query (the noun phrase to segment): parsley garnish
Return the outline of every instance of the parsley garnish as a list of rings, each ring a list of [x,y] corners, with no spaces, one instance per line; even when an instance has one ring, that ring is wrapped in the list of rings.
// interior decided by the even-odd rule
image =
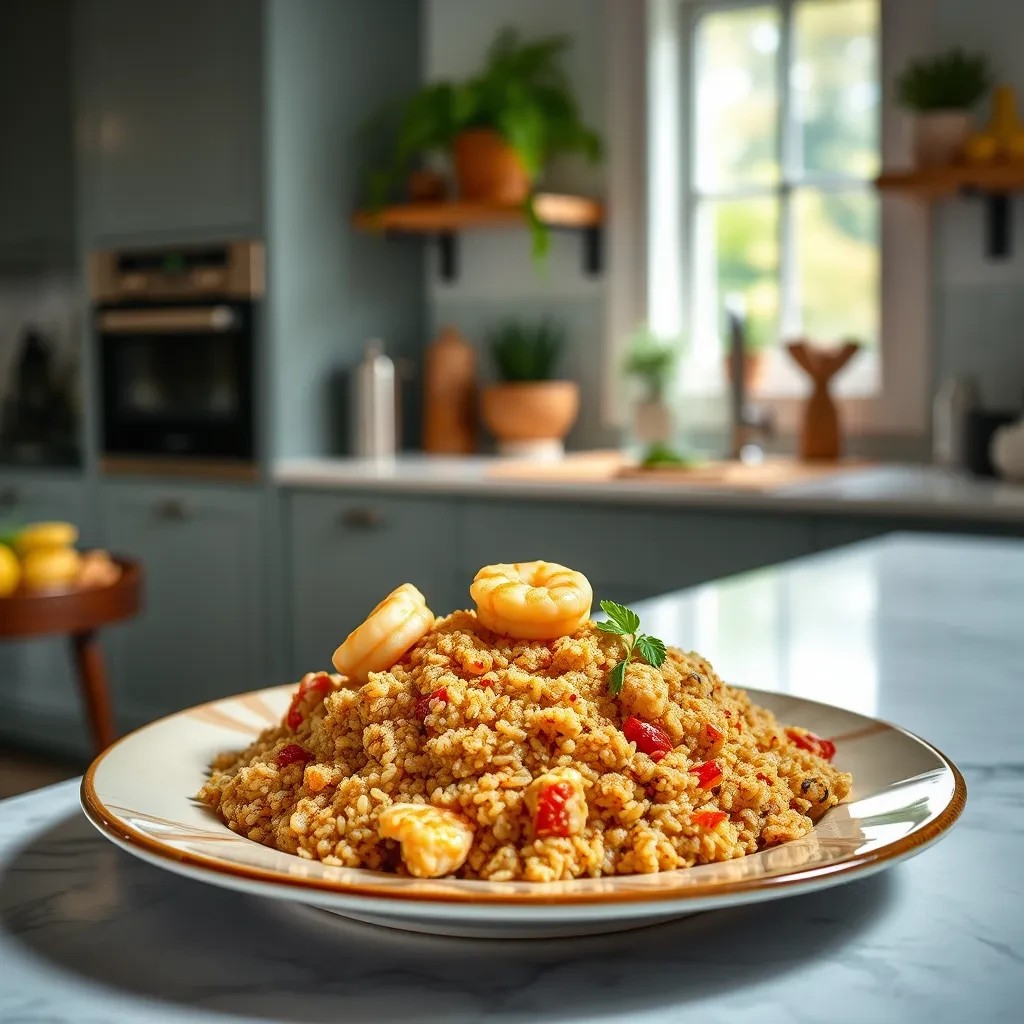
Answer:
[[[609,690],[614,695],[619,695],[623,686],[626,670],[636,653],[653,667],[659,668],[666,659],[666,646],[659,638],[639,633],[640,619],[631,609],[611,601],[601,601],[600,606],[609,619],[596,624],[602,631],[622,637],[626,647],[626,657],[613,667],[609,680]]]

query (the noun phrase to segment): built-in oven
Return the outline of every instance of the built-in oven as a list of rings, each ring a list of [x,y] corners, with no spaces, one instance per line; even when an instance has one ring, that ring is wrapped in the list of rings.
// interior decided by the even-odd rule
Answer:
[[[96,252],[90,258],[90,281],[97,343],[102,466],[109,471],[213,473],[230,476],[248,476],[256,474],[256,314],[264,288],[263,247],[257,242],[237,242],[220,245],[153,250]]]

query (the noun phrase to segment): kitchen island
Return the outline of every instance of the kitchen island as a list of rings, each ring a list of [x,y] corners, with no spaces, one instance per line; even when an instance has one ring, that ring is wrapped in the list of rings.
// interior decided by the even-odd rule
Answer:
[[[1024,605],[1024,542],[1003,539],[894,536],[660,597],[639,607],[646,630],[704,652],[729,681],[835,703],[905,725],[942,749],[963,769],[969,788],[968,808],[951,834],[920,857],[863,881],[820,893],[687,919],[637,932],[582,939],[516,943],[432,939],[327,919],[314,911],[267,903],[181,879],[128,857],[95,834],[79,812],[75,782],[0,803],[0,1021],[457,1021],[612,1020],[734,1022],[895,1020],[931,1023],[1018,1020],[1024,900],[1020,885],[1018,816],[1024,796],[1019,750],[1024,701],[1020,610]]]

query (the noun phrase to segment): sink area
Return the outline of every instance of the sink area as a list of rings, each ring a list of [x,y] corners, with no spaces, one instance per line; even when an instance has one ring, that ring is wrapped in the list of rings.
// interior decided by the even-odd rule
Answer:
[[[759,462],[742,462],[727,460],[715,460],[697,463],[692,466],[639,467],[620,451],[570,453],[560,461],[522,460],[500,460],[487,469],[487,476],[498,479],[544,482],[610,482],[616,480],[635,481],[675,488],[695,488],[740,491],[773,492],[822,483],[872,467],[872,463],[859,460],[848,460],[837,463],[810,463],[787,457],[768,457]]]

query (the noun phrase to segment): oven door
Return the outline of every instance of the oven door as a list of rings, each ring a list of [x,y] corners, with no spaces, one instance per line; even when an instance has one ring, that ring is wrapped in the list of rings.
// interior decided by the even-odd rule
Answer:
[[[97,328],[100,344],[101,411],[104,453],[110,455],[163,455],[181,458],[222,458],[250,460],[254,457],[252,308],[247,302],[194,305],[104,308],[97,312]]]

